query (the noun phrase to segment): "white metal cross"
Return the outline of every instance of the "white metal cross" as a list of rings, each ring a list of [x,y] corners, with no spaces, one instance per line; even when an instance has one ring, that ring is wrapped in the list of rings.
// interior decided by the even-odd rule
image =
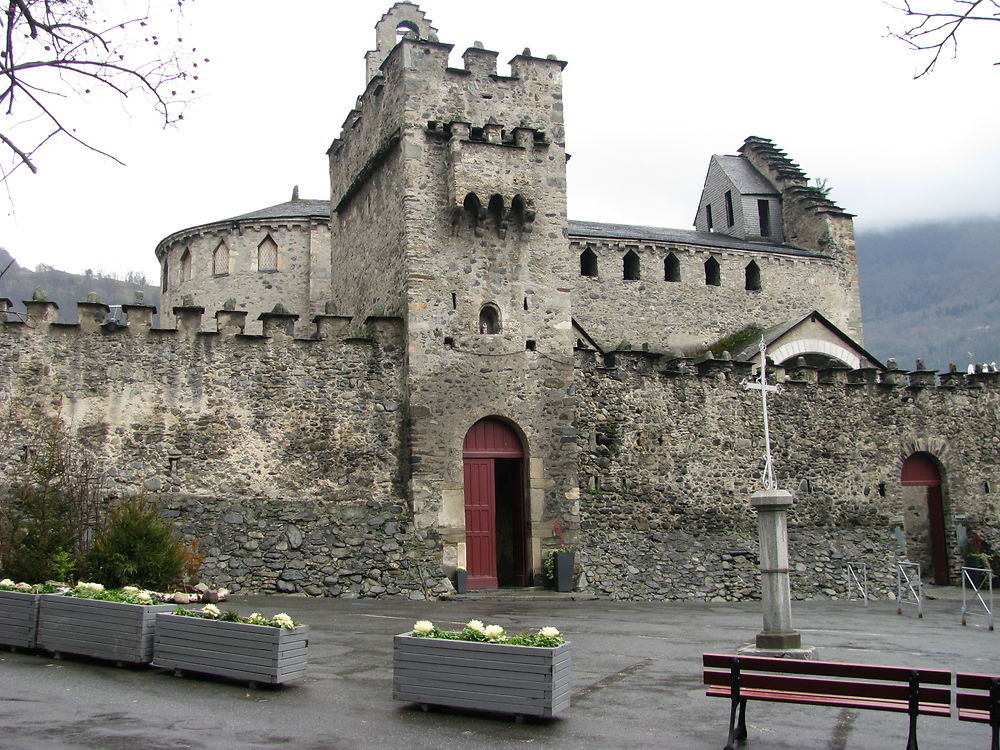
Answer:
[[[767,490],[777,490],[777,482],[774,470],[770,444],[767,399],[768,392],[780,393],[783,389],[778,385],[768,385],[766,371],[767,363],[766,344],[762,335],[759,345],[761,366],[759,378],[756,382],[743,380],[742,384],[745,389],[761,391],[765,447],[765,463],[762,475],[763,487]]]

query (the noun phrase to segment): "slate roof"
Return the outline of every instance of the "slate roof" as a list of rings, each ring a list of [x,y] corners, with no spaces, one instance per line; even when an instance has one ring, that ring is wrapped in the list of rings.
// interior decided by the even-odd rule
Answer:
[[[297,199],[226,219],[222,221],[232,221],[262,219],[271,219],[308,216],[330,218],[330,200]]]
[[[688,230],[569,220],[568,232],[571,240],[586,238],[642,241],[681,244],[791,255],[803,257],[826,258],[827,256],[787,245],[780,245],[745,241],[714,232],[703,232]]]
[[[714,155],[713,157],[741,195],[780,195],[779,191],[775,189],[745,157],[732,155]]]

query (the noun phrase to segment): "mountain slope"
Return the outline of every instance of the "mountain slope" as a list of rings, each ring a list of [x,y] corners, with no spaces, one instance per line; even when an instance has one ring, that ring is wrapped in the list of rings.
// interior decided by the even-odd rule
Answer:
[[[866,347],[882,359],[895,357],[903,369],[913,369],[916,358],[922,358],[929,368],[945,370],[952,361],[964,370],[967,362],[1000,360],[1000,217],[919,224],[878,232],[859,232],[858,243],[863,318]]]

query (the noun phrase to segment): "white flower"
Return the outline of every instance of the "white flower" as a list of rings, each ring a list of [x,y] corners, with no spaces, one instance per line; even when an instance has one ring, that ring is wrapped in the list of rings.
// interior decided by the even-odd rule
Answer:
[[[218,607],[213,604],[207,604],[202,608],[202,612],[214,618],[220,617],[221,613]]]
[[[485,627],[482,621],[475,619],[469,621],[466,625],[467,628],[475,632],[479,633],[483,633]]]
[[[260,613],[258,612],[252,612],[247,619],[249,624],[260,625],[266,625],[267,621],[265,617]]]
[[[135,586],[124,586],[121,591],[128,593],[132,593],[134,594],[139,592],[139,588]]]
[[[539,630],[539,634],[543,637],[550,638],[558,637],[560,635],[560,631],[554,627],[544,627]]]
[[[137,600],[143,603],[152,603],[152,597],[148,591],[138,591],[135,596]]]
[[[31,590],[31,585],[25,582],[20,582],[15,585],[15,589],[16,588],[23,591],[26,590]]]
[[[278,627],[288,629],[294,629],[295,624],[291,617],[285,613],[279,613],[272,618],[273,624]]]
[[[78,582],[78,583],[76,588],[88,592],[101,592],[105,590],[105,588],[102,584],[94,582],[82,582]]]
[[[483,634],[488,640],[495,641],[500,639],[504,635],[504,630],[501,626],[495,625],[489,625],[484,628]]]
[[[4,586],[11,587],[15,585],[13,581],[12,580],[8,578],[3,578],[5,579],[0,580],[0,586]]]
[[[413,632],[420,635],[426,635],[430,633],[434,630],[434,626],[430,621],[424,620],[419,620],[414,625]]]

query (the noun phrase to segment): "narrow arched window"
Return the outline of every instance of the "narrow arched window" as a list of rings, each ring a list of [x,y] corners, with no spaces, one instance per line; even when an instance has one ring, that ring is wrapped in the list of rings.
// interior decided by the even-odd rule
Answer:
[[[165,256],[163,263],[161,275],[161,291],[166,292],[168,287],[169,279],[169,271],[168,262]]]
[[[749,291],[759,291],[761,287],[760,270],[755,261],[751,261],[745,268],[745,289]]]
[[[479,332],[482,334],[498,334],[501,330],[499,309],[495,305],[487,304],[481,309],[479,317]]]
[[[504,235],[504,217],[505,209],[502,196],[495,194],[490,197],[487,211],[492,228],[502,239]]]
[[[181,257],[181,271],[182,281],[189,281],[192,277],[192,257],[189,249],[185,249]]]
[[[411,21],[403,21],[396,27],[396,39],[397,43],[411,33],[413,34],[413,38],[417,38],[419,36],[419,32],[416,26]]]
[[[580,275],[587,277],[598,277],[598,268],[597,255],[589,248],[583,251],[580,256]]]
[[[670,282],[681,282],[680,264],[679,260],[674,253],[669,253],[664,260],[664,280]]]
[[[474,232],[478,237],[480,233],[479,224],[482,212],[482,204],[478,197],[475,193],[469,193],[465,198],[463,204],[463,216],[466,226]]]
[[[714,258],[710,258],[704,263],[705,271],[705,284],[711,286],[721,286],[721,272],[719,262]]]
[[[213,254],[213,275],[229,274],[229,249],[223,241],[215,250]]]
[[[257,263],[259,271],[274,271],[278,270],[278,246],[269,234],[268,234],[258,246],[257,253]]]
[[[624,256],[623,263],[623,278],[626,280],[640,280],[640,260],[638,254],[631,250]]]

